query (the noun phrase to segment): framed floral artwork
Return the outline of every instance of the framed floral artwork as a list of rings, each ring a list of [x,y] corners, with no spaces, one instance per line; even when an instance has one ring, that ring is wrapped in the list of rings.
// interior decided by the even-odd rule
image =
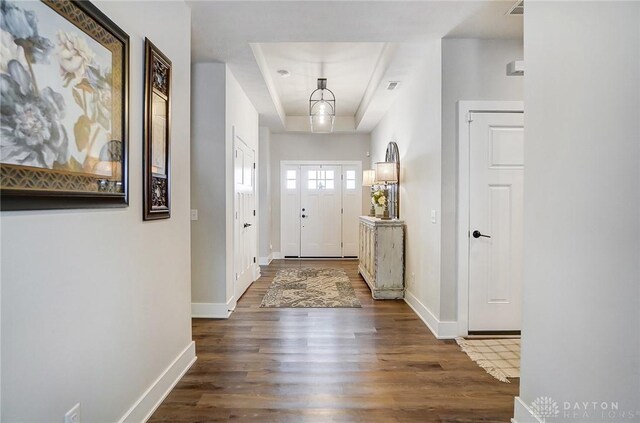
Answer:
[[[170,114],[171,104],[170,100],[171,92],[171,62],[149,39],[145,39],[145,88],[144,117],[143,184],[143,220],[165,219],[170,217]]]
[[[125,207],[128,203],[128,72],[129,36],[88,1],[46,0],[39,2],[18,2],[0,0],[1,53],[0,58],[0,207],[5,210],[111,207]]]

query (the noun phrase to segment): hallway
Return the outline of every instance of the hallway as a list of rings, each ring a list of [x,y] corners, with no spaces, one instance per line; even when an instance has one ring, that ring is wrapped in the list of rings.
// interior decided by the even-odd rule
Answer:
[[[367,286],[357,272],[357,261],[312,261],[277,260],[262,268],[262,276],[247,291],[228,320],[193,319],[193,338],[196,342],[198,360],[171,392],[149,421],[154,422],[208,422],[212,421],[311,422],[414,422],[509,421],[513,414],[513,396],[518,395],[518,379],[509,384],[499,382],[475,365],[452,340],[439,341],[403,301],[373,301]],[[295,266],[338,267],[346,270],[363,308],[301,309],[259,308],[260,303],[278,269]]]

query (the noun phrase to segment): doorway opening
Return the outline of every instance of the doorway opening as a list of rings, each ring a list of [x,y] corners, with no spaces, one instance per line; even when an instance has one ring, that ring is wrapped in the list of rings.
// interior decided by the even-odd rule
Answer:
[[[358,258],[358,219],[362,210],[362,163],[357,161],[341,162],[324,162],[312,161],[298,162],[282,161],[281,166],[281,235],[282,255],[286,258]]]

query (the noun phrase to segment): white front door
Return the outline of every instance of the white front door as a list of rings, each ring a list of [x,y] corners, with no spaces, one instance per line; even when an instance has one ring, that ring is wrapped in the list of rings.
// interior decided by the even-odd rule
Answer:
[[[473,113],[470,124],[470,155],[469,306],[469,331],[513,331],[521,329],[523,243],[523,185],[524,163],[524,119],[522,113]]]
[[[234,148],[234,157],[235,225],[235,275],[236,279],[235,288],[235,297],[237,301],[254,279],[254,266],[256,254],[255,201],[255,152],[246,145],[239,137],[235,137]]]
[[[301,216],[300,239],[300,257],[342,257],[341,234],[342,229],[341,208],[342,191],[341,176],[341,166],[318,165],[316,166],[301,166],[301,187],[300,204]]]

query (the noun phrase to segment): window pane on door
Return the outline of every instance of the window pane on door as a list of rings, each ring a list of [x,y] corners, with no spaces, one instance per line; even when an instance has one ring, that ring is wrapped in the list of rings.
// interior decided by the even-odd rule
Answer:
[[[297,171],[295,170],[287,170],[286,175],[286,189],[296,189],[297,181]]]
[[[317,189],[328,189],[332,190],[335,189],[335,172],[332,170],[324,171],[326,170],[309,170],[308,173],[308,189],[312,190]]]
[[[355,189],[356,187],[356,174],[355,170],[347,170],[345,175],[346,185],[346,189],[351,190]]]

